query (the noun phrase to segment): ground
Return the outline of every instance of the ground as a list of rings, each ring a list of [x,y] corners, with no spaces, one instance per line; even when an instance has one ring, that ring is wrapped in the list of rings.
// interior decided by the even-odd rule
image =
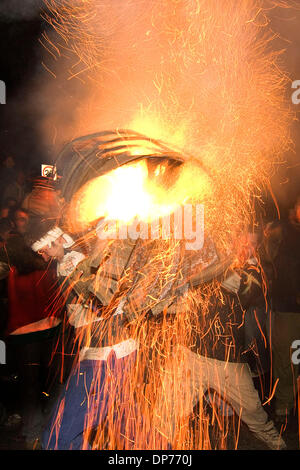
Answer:
[[[2,376],[0,378],[0,402],[5,405],[6,411],[8,415],[20,412],[18,408],[18,383],[14,376]],[[4,425],[0,425],[0,450],[27,450],[24,439],[20,438],[20,422],[10,426]],[[277,425],[278,430],[281,431],[283,437],[287,445],[287,450],[299,450],[300,446],[299,427],[297,414],[293,414],[285,425]],[[241,423],[237,450],[257,451],[268,450],[267,446],[256,438],[254,434],[250,432],[247,426],[243,423]],[[270,405],[266,405],[265,408],[271,419],[274,417],[273,405],[271,401]],[[234,450],[234,440],[229,438],[228,441],[228,450]]]

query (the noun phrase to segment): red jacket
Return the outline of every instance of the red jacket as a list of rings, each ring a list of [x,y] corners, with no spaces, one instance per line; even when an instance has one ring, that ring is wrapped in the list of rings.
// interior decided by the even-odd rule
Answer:
[[[9,312],[6,333],[8,335],[23,327],[30,325],[26,330],[19,333],[26,333],[46,329],[57,324],[61,312],[60,303],[57,297],[57,280],[55,271],[51,268],[46,271],[35,271],[28,274],[20,275],[16,269],[12,266],[8,278],[8,290]]]

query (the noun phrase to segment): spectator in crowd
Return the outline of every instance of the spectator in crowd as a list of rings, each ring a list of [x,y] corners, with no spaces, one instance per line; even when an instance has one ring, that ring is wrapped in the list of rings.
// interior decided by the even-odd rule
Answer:
[[[42,257],[45,262],[51,263],[55,266],[58,282],[58,289],[62,297],[65,297],[66,307],[66,312],[68,317],[64,325],[64,336],[63,341],[65,352],[68,351],[69,361],[65,361],[65,370],[63,377],[70,368],[73,356],[72,350],[74,347],[74,326],[76,329],[76,322],[75,318],[76,314],[72,308],[72,297],[68,279],[76,267],[85,257],[81,250],[75,246],[75,242],[71,236],[65,232],[51,220],[45,219],[33,219],[29,227],[29,232],[26,237],[27,243],[33,251]]]
[[[8,319],[8,300],[6,280],[6,275],[7,271],[6,266],[4,270],[5,275],[0,277],[0,340],[3,341],[5,340],[5,331]],[[11,234],[12,226],[10,219],[6,218],[2,218],[0,221],[0,249],[4,247]],[[0,426],[6,426],[13,422],[16,422],[16,414],[12,415],[9,415],[4,405],[0,402]],[[1,387],[7,378],[7,368],[5,363],[2,364],[0,360],[0,371]],[[1,268],[1,261],[0,263],[0,270]]]
[[[16,207],[10,211],[10,217],[12,222],[13,228],[13,232],[21,234],[21,235],[25,235],[27,232],[28,227],[29,223],[29,215],[28,211],[20,207]]]
[[[27,210],[30,215],[39,217],[44,218],[48,218],[54,220],[58,220],[62,214],[63,202],[55,187],[55,182],[51,178],[43,177],[36,177],[33,182],[33,186],[32,190],[24,199],[22,203],[22,208]]]
[[[300,198],[293,207],[290,211],[289,217],[271,226],[274,237],[270,237],[270,245],[274,252],[273,261],[275,272],[272,287],[272,303],[273,311],[272,338],[273,372],[274,381],[278,381],[275,391],[275,405],[276,421],[285,422],[288,418],[291,412],[297,408],[297,365],[291,361],[293,342],[300,339]]]
[[[0,270],[4,273],[0,277],[0,339],[3,338],[7,322],[8,314],[8,300],[7,295],[6,280],[8,269],[6,263],[0,262]],[[11,235],[12,225],[10,220],[6,218],[2,218],[0,221],[0,250],[4,248],[7,242]]]
[[[84,260],[85,256],[81,251],[73,248],[74,244],[72,237],[57,226],[52,221],[44,220],[43,224],[35,225],[34,223],[30,228],[30,233],[28,237],[28,241],[31,245],[32,250],[37,253],[47,262],[51,260],[56,261],[56,268],[62,289],[66,295],[66,303],[68,318],[67,323],[73,330],[72,332],[73,340],[76,341],[76,330],[81,330],[87,322],[85,307],[81,309],[74,299],[74,295],[68,284],[68,278],[72,273],[80,262]],[[45,431],[43,440],[44,448],[49,448],[68,449],[72,445],[77,448],[77,441],[82,441],[82,429],[76,425],[71,427],[71,415],[73,420],[81,422],[84,417],[85,406],[77,408],[78,401],[76,397],[80,396],[80,403],[83,397],[81,387],[78,383],[78,376],[80,383],[82,374],[76,375],[71,373],[71,377],[66,386],[68,393],[72,398],[65,403],[64,416],[58,438],[56,432],[53,428],[56,410],[54,409],[54,415],[50,421]],[[85,387],[88,387],[88,378],[84,377]],[[70,407],[70,417],[68,414]],[[77,340],[79,334],[77,331]],[[75,436],[79,433],[79,437]]]
[[[10,217],[11,212],[16,206],[17,208],[17,202],[16,200],[12,198],[9,198],[4,201],[2,206],[0,210],[0,216],[1,218],[5,218]]]
[[[260,249],[263,239],[263,235],[261,230],[257,229],[248,233],[247,239],[248,253],[246,258],[242,275],[246,289],[249,289],[253,283],[258,287],[256,290],[256,296],[253,296],[252,302],[245,314],[244,324],[245,338],[245,356],[250,366],[253,376],[263,376],[270,371],[271,362],[270,347],[270,321],[271,317],[269,296],[267,288],[267,281],[265,278],[265,260],[260,257]]]
[[[16,201],[17,205],[21,204],[25,196],[25,175],[23,171],[22,170],[18,170],[17,174],[15,179],[7,185],[3,192],[3,200],[12,200],[12,199]]]

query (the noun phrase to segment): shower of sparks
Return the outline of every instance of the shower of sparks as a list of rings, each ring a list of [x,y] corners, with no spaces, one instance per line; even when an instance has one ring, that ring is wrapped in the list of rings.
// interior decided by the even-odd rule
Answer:
[[[69,78],[80,78],[91,93],[92,107],[89,99],[74,113],[75,127],[84,135],[107,128],[126,128],[166,142],[180,150],[183,155],[193,155],[193,163],[185,161],[175,183],[167,190],[148,177],[146,164],[141,160],[96,177],[77,192],[71,202],[72,226],[78,229],[99,218],[111,216],[126,222],[136,216],[147,219],[160,212],[165,215],[190,199],[204,204],[206,240],[213,240],[213,246],[199,256],[198,270],[204,273],[211,260],[211,252],[217,253],[221,260],[231,255],[231,267],[242,267],[242,235],[254,221],[254,206],[263,188],[267,186],[274,167],[290,144],[289,131],[292,117],[285,95],[288,80],[281,62],[281,52],[271,47],[276,36],[270,29],[269,12],[276,8],[289,6],[289,2],[278,2],[270,0],[221,0],[217,2],[202,0],[149,0],[113,2],[107,0],[63,1],[45,0],[45,16],[57,34],[56,42],[44,35],[42,39],[56,61],[62,56],[75,57]],[[159,240],[154,247],[149,241],[142,241],[137,258],[145,256],[145,263],[127,266],[123,259],[131,240],[98,243],[90,259],[98,257],[98,271],[83,278],[76,272],[69,281],[76,288],[88,281],[105,301],[105,318],[109,319],[122,296],[127,299],[124,308],[133,320],[110,341],[134,338],[140,343],[136,364],[129,373],[124,387],[110,381],[102,383],[96,369],[92,388],[86,392],[89,408],[86,419],[84,448],[103,449],[165,449],[172,434],[173,449],[227,449],[229,437],[233,436],[235,449],[238,445],[240,416],[223,417],[217,405],[218,395],[214,393],[212,417],[207,411],[200,384],[192,418],[184,413],[180,387],[185,378],[175,381],[182,358],[175,346],[191,344],[193,332],[204,338],[211,328],[209,317],[210,301],[213,295],[222,303],[220,282],[213,280],[174,302],[171,317],[166,315],[170,305],[162,303],[163,293],[171,291],[170,284],[193,280],[191,265],[178,257],[178,241]],[[104,337],[113,338],[110,321],[93,323],[79,331],[77,342],[79,347],[88,347],[92,337],[97,337],[100,343]],[[96,391],[106,387],[109,398],[109,411],[105,422],[95,426],[95,410],[100,410]],[[124,428],[120,429],[124,403],[132,405]],[[149,309],[162,314],[160,322],[146,320]],[[221,325],[215,332],[215,341],[219,341],[223,334]],[[83,288],[78,304],[88,302]],[[228,312],[228,321],[234,323],[234,312]],[[207,174],[199,170],[197,162],[207,169]],[[175,430],[171,428],[175,412]],[[90,319],[95,314],[90,306]],[[186,374],[196,373],[191,368]]]

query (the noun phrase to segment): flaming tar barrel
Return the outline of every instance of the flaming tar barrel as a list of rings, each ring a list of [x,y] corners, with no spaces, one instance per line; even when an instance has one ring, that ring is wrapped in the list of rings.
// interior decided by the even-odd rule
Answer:
[[[73,204],[77,193],[91,181],[100,176],[109,174],[118,168],[145,161],[147,165],[147,180],[156,181],[156,187],[165,189],[165,198],[168,197],[168,209],[171,205],[170,195],[182,204],[192,194],[193,190],[184,178],[180,185],[184,186],[181,200],[177,198],[181,188],[177,185],[182,169],[187,165],[192,165],[191,173],[196,173],[196,184],[203,178],[210,183],[210,176],[207,170],[191,156],[187,156],[177,151],[171,149],[164,143],[129,130],[116,130],[101,132],[77,138],[66,145],[58,156],[57,165],[59,172],[63,175],[62,182],[62,190],[64,198],[73,206],[73,220],[79,220],[79,204]],[[230,263],[231,259],[228,253],[222,255],[216,248],[210,235],[206,232],[201,250],[184,250],[184,268],[182,264],[182,253],[175,256],[180,244],[176,240],[172,256],[173,263],[184,273],[190,284],[195,285],[210,280],[221,274]],[[163,275],[157,267],[161,261],[159,257],[159,241],[144,236],[132,238],[127,232],[126,240],[117,240],[109,249],[110,254],[105,261],[109,275],[111,285],[116,285],[129,266],[129,262],[138,270],[142,267],[136,265],[137,261],[133,262],[132,249],[142,252],[141,244],[146,246],[144,251],[155,253],[156,262],[149,265],[145,260],[145,253],[139,257],[140,262],[147,266],[147,279],[151,278],[150,272],[155,264],[155,270]],[[95,204],[94,199],[106,197],[103,193],[99,195],[93,193],[93,199],[84,202],[84,216],[90,210],[87,206]],[[99,256],[98,247],[87,264],[95,269],[97,263],[101,263]],[[125,197],[120,188],[116,188],[119,206]],[[91,210],[90,222],[108,214],[96,214]],[[134,205],[143,195],[137,193],[128,204]],[[158,175],[157,168],[163,164],[166,171]],[[95,292],[100,290],[108,292],[107,287],[90,288]],[[127,181],[125,191],[129,191],[133,182]],[[161,249],[165,250],[165,240],[160,241],[164,245]],[[153,210],[158,213],[158,203]],[[125,243],[130,245],[121,249]],[[152,280],[152,292],[155,286]],[[118,178],[116,185],[121,185]],[[115,271],[111,266],[116,265]],[[120,263],[120,256],[124,258]],[[204,230],[204,227],[198,228]]]

